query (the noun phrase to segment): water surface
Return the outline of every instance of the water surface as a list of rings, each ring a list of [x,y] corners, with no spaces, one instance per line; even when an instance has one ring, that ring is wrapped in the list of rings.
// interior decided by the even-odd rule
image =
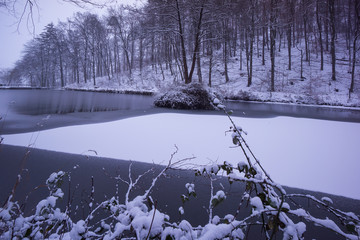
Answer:
[[[60,90],[36,89],[0,89],[0,134],[8,134],[35,131],[65,126],[113,121],[125,118],[150,114],[175,112],[180,113],[220,115],[225,113],[221,111],[198,111],[163,109],[154,107],[153,101],[156,96],[151,96],[124,94]],[[261,103],[234,101],[226,101],[227,108],[234,111],[233,115],[249,118],[266,118],[280,116],[286,116],[340,121],[349,122],[360,122],[360,109],[339,108],[285,104]]]

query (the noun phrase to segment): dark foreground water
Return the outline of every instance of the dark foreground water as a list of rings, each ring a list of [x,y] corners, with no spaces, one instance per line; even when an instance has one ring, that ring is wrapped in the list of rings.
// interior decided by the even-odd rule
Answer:
[[[26,197],[28,197],[25,207],[25,213],[33,213],[37,203],[48,196],[48,191],[44,184],[46,180],[52,172],[62,170],[70,173],[71,181],[66,180],[63,184],[64,196],[63,200],[58,202],[58,206],[62,209],[72,200],[72,220],[86,219],[88,212],[89,195],[91,191],[91,177],[94,177],[95,201],[99,202],[109,199],[117,194],[122,202],[127,189],[127,185],[113,179],[117,176],[121,176],[124,180],[128,179],[130,162],[126,161],[61,153],[35,149],[30,149],[30,153],[25,157],[29,149],[5,145],[0,145],[0,202],[2,206],[16,181],[16,177],[23,165],[26,170],[22,175],[22,181],[15,191],[15,199],[24,204]],[[185,203],[183,218],[188,220],[193,226],[204,225],[209,221],[207,211],[209,203],[210,189],[209,179],[202,177],[195,177],[194,172],[182,170],[169,170],[166,176],[159,180],[151,195],[156,202],[159,210],[170,215],[171,223],[180,220],[178,209],[182,205],[181,194],[186,194],[185,183],[195,183],[197,198]],[[224,202],[214,209],[214,214],[223,217],[229,213],[236,213],[244,188],[243,184],[237,183],[230,185],[226,179],[220,178],[214,182],[215,191],[222,189],[227,193],[227,198]],[[288,193],[294,193],[311,194],[318,198],[328,195],[334,202],[334,207],[339,208],[344,211],[350,211],[360,214],[360,201],[343,197],[291,188],[285,188]],[[134,179],[139,175],[150,169],[154,171],[144,177],[137,188],[132,193],[132,197],[143,193],[148,187],[152,179],[163,167],[155,165],[133,162],[132,175]],[[307,225],[306,239],[343,239],[330,231],[313,225],[303,220]],[[314,204],[303,199],[295,200],[315,216],[320,218],[333,217]],[[262,233],[259,228],[251,227],[248,239],[259,239]],[[240,219],[250,214],[250,208],[246,207],[241,209]]]

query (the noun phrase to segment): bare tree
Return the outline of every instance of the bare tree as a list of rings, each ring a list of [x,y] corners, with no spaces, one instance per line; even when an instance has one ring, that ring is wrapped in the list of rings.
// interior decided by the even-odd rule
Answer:
[[[276,27],[277,19],[276,15],[277,7],[278,0],[271,0],[270,3],[270,22],[269,26],[270,30],[270,48],[271,68],[271,73],[270,86],[270,90],[271,92],[275,91],[275,55],[276,49],[275,45],[276,33]]]
[[[246,54],[247,66],[248,80],[247,87],[250,87],[252,83],[253,63],[253,53],[255,37],[255,9],[257,6],[257,1],[251,1],[249,8],[249,14],[248,25],[246,29]]]
[[[320,54],[321,60],[320,58],[321,63],[320,70],[323,70],[324,68],[324,52],[323,47],[322,30],[322,22],[320,14],[320,0],[317,0],[316,3],[316,20],[318,28],[319,36]]]
[[[335,19],[335,0],[328,0],[329,16],[330,25],[331,43],[330,41],[331,49],[330,47],[331,56],[332,72],[332,76],[331,78],[334,82],[336,79],[336,62],[335,43],[336,34]]]
[[[354,6],[355,12],[355,21],[354,26],[355,24],[355,29],[353,43],[353,54],[352,63],[351,78],[351,82],[350,86],[349,93],[353,93],[354,92],[355,74],[356,58],[356,54],[359,50],[359,48],[357,45],[357,43],[360,38],[360,0],[355,0],[355,8]]]
[[[18,29],[23,20],[25,19],[29,29],[32,28],[31,32],[35,33],[34,12],[34,7],[39,13],[39,0],[24,0],[26,1],[18,0],[0,0],[0,8],[6,9],[8,13],[18,19]],[[102,1],[102,3],[99,3],[95,0],[63,0],[61,1],[74,4],[80,7],[85,8],[88,6],[94,6],[100,8],[105,7],[110,4],[115,0],[110,0]]]

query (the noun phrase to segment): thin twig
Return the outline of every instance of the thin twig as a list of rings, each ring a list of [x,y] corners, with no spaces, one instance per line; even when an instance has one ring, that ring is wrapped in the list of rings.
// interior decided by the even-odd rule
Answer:
[[[148,234],[146,238],[146,240],[149,239],[151,231],[155,216],[156,212],[157,205],[157,201],[155,201],[154,206],[154,212],[152,218],[152,219],[149,230]]]

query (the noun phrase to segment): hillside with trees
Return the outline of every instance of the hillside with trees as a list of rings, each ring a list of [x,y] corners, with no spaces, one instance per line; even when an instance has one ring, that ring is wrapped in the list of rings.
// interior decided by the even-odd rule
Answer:
[[[198,82],[211,86],[228,98],[237,99],[356,106],[360,105],[359,37],[360,33],[360,0],[341,1],[337,0],[258,0],[254,1],[204,0],[197,1],[181,0],[166,1],[150,0],[144,6],[137,8],[123,5],[109,8],[105,17],[89,13],[76,13],[74,17],[56,25],[51,23],[46,26],[42,33],[24,47],[23,56],[7,74],[4,81],[9,85],[24,85],[40,87],[49,87],[137,89],[154,91],[174,85]]]

